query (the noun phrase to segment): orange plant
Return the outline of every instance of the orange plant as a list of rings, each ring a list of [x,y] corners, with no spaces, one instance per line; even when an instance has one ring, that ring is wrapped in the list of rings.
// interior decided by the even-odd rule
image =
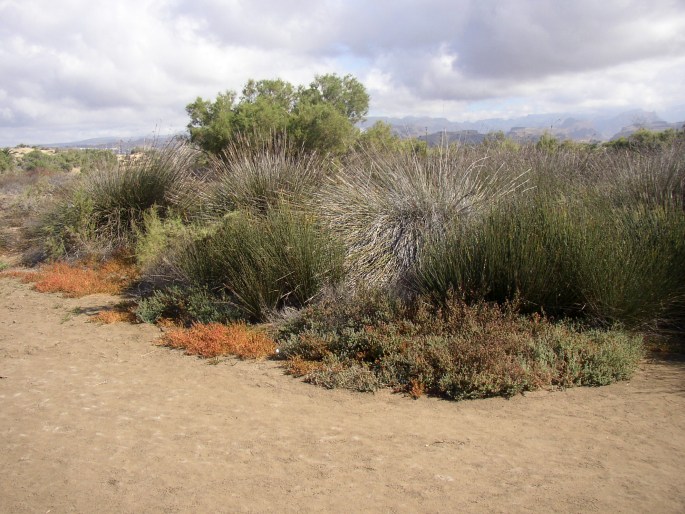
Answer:
[[[208,324],[195,324],[188,328],[180,328],[172,329],[162,337],[161,344],[174,348],[183,349],[187,355],[196,355],[207,358],[225,355],[233,355],[243,358],[255,359],[265,357],[274,353],[277,345],[264,333],[249,327],[244,323],[238,323],[230,325],[224,325],[216,323]]]
[[[110,309],[105,309],[92,316],[91,321],[103,324],[110,324],[119,322],[132,323],[137,323],[138,320],[134,311],[135,304],[132,302],[124,302],[117,305]]]
[[[73,265],[62,262],[53,263],[31,272],[5,272],[5,276],[14,276],[25,282],[34,282],[34,289],[40,292],[61,292],[70,297],[79,297],[97,293],[120,294],[123,290],[135,277],[135,267],[120,260],[112,260],[103,264],[90,267],[83,265]]]
[[[325,364],[320,361],[307,360],[299,356],[295,356],[288,359],[285,364],[286,373],[298,377],[302,377],[310,374],[311,373],[325,369]]]

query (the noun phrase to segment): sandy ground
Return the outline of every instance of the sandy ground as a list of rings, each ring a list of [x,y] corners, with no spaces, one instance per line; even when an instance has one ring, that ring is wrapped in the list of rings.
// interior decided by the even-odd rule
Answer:
[[[89,322],[89,314],[117,299],[98,295],[78,300],[39,294],[13,280],[1,279],[0,294],[0,512],[316,512],[685,512],[685,362],[645,362],[632,381],[601,388],[532,393],[509,400],[495,399],[455,403],[428,398],[416,401],[387,392],[371,395],[320,389],[286,376],[274,362],[250,363],[228,359],[216,365],[153,345],[158,329],[141,325],[100,325]]]

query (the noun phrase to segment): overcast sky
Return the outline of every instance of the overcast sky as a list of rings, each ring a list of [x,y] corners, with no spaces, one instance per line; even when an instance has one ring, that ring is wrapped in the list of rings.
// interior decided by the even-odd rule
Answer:
[[[225,89],[241,90],[247,79],[282,78],[296,84],[308,84],[317,73],[354,74],[366,87],[371,96],[370,115],[429,115],[458,121],[557,112],[585,112],[600,109],[652,109],[669,121],[678,121],[685,115],[685,0],[117,0],[0,0],[0,146],[68,141],[104,136],[126,136],[183,131],[188,120],[184,107],[198,96],[212,98]]]

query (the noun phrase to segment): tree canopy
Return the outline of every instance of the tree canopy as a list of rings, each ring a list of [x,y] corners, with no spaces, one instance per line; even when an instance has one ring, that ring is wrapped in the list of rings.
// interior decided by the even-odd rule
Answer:
[[[368,112],[369,97],[363,85],[351,75],[341,77],[335,74],[317,75],[308,87],[297,87],[281,79],[269,80],[249,80],[239,96],[233,91],[220,92],[213,102],[199,97],[185,107],[190,119],[188,126],[191,141],[208,152],[219,153],[236,135],[264,140],[278,133],[287,132],[294,143],[308,150],[338,153],[348,148],[358,133],[355,123],[361,121]]]

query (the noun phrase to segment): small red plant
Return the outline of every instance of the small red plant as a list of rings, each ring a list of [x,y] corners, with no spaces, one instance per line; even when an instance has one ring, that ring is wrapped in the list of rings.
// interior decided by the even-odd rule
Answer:
[[[92,294],[101,293],[117,295],[121,293],[134,279],[136,275],[134,266],[120,260],[112,260],[100,265],[74,265],[62,262],[53,263],[34,271],[26,272],[10,271],[2,274],[19,278],[25,283],[33,282],[35,290],[41,292],[60,292],[69,297],[80,297]]]
[[[173,328],[162,337],[161,344],[174,348],[183,349],[187,355],[196,355],[207,358],[229,355],[233,355],[245,359],[259,359],[273,354],[277,348],[275,342],[262,332],[256,329],[249,327],[244,323],[238,323],[230,325],[224,325],[215,323],[195,324],[188,328]]]

